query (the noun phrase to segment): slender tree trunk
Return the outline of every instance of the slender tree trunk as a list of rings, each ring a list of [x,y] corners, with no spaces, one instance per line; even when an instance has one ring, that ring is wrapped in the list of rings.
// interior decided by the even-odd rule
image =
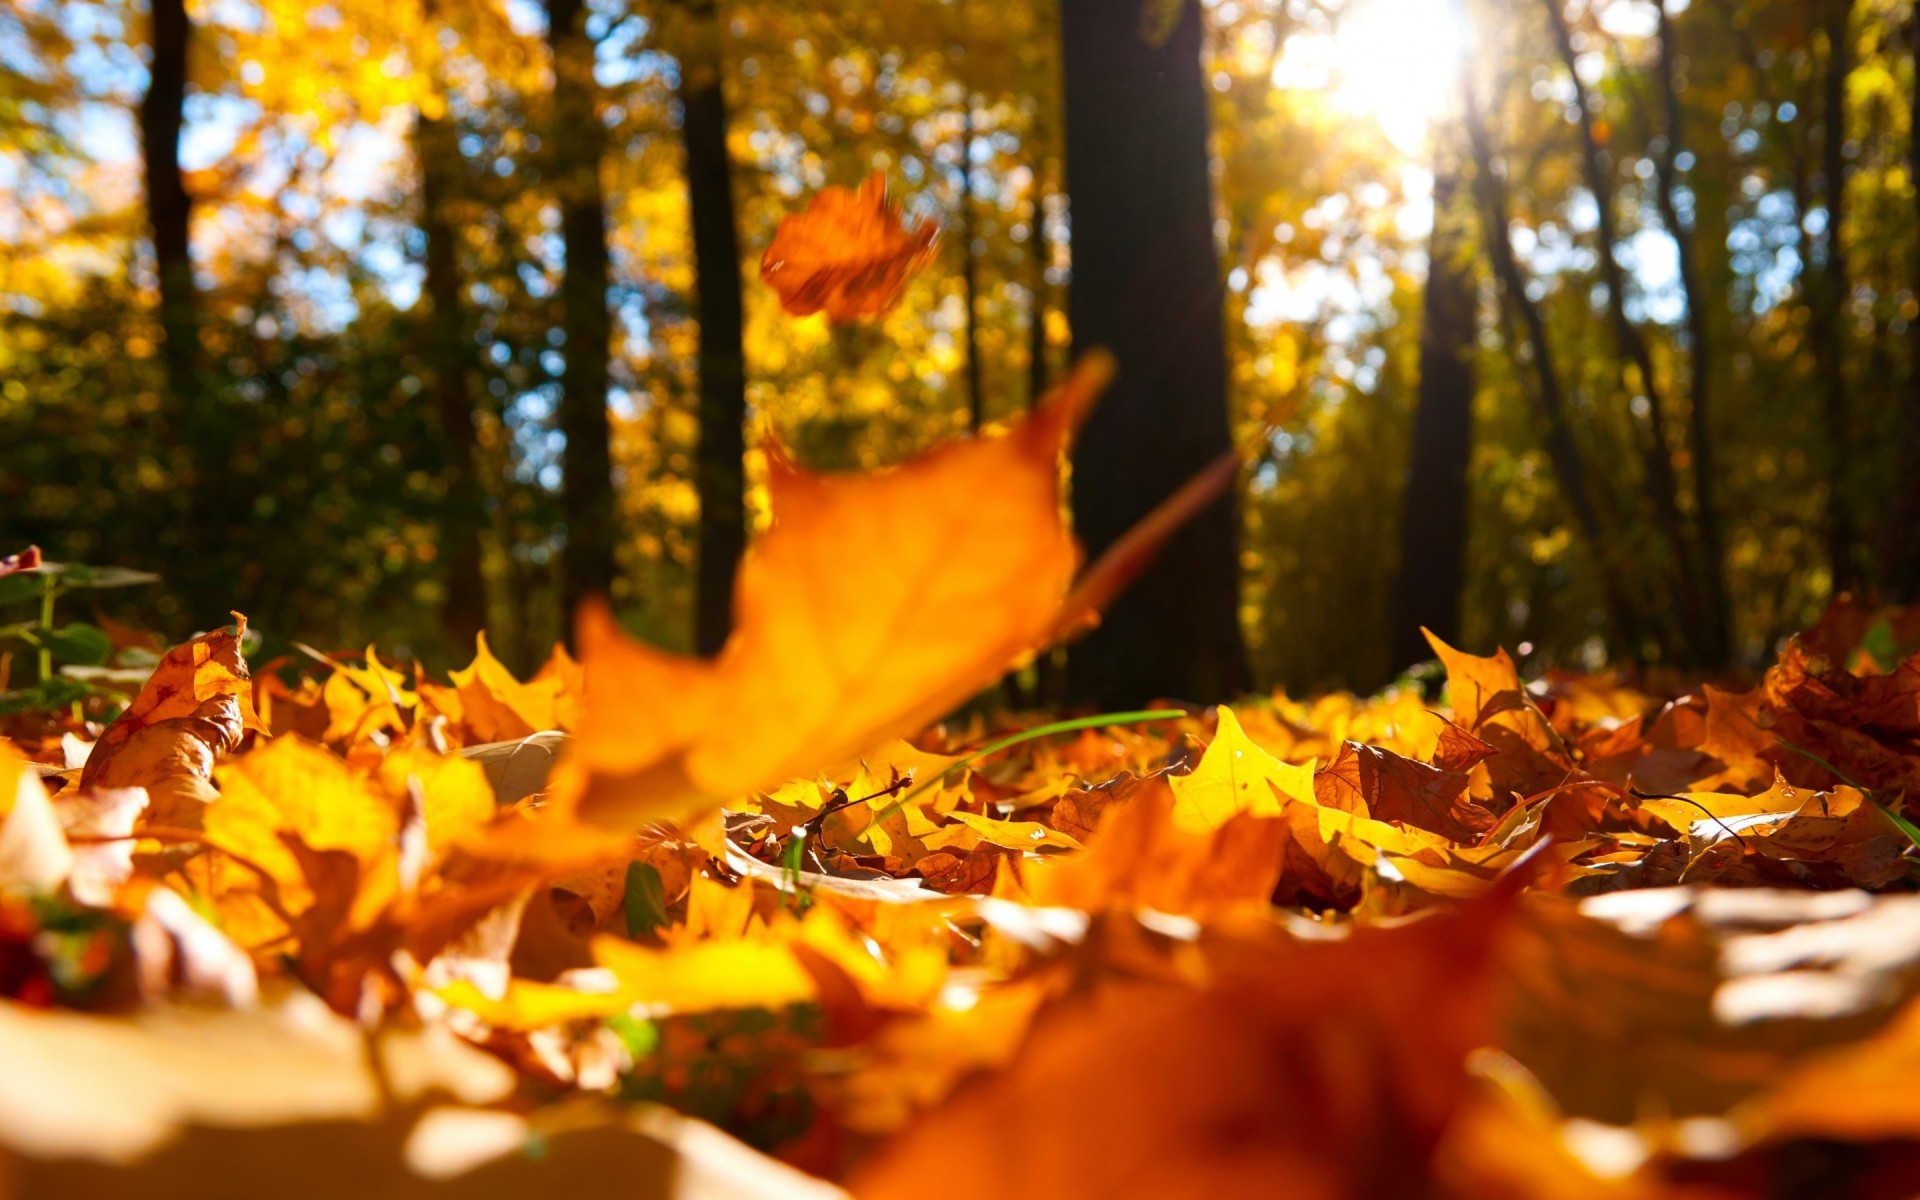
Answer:
[[[1649,497],[1658,524],[1674,555],[1675,577],[1686,635],[1679,649],[1687,660],[1697,660],[1710,638],[1695,577],[1695,558],[1678,503],[1678,488],[1667,438],[1665,401],[1647,343],[1626,313],[1624,273],[1616,257],[1619,242],[1613,210],[1613,191],[1602,153],[1587,90],[1577,70],[1576,54],[1560,0],[1543,0],[1563,65],[1571,76],[1581,143],[1583,175],[1596,204],[1598,252],[1610,323],[1624,367],[1631,364],[1647,406],[1646,421],[1629,416],[1639,435]]]
[[[1419,630],[1425,626],[1450,643],[1458,643],[1467,527],[1467,470],[1471,451],[1472,407],[1475,389],[1476,301],[1468,217],[1457,197],[1462,167],[1456,130],[1436,131],[1433,196],[1434,223],[1430,236],[1420,345],[1419,384],[1401,526],[1401,550],[1390,639],[1393,666],[1397,671],[1432,656]]]
[[[965,334],[969,412],[969,428],[977,432],[986,422],[983,373],[978,334],[978,264],[975,250],[976,236],[972,174],[972,152],[975,139],[973,91],[964,91],[960,151],[959,222],[961,231],[963,270],[962,279],[965,308]]]
[[[197,404],[200,312],[190,256],[191,196],[187,191],[179,157],[187,79],[187,57],[192,28],[183,0],[152,0],[150,82],[141,102],[139,115],[149,226],[156,261],[163,362],[172,410],[191,412]]]
[[[1047,326],[1049,313],[1054,305],[1053,289],[1047,277],[1052,252],[1046,233],[1046,210],[1044,193],[1036,182],[1030,222],[1029,269],[1027,390],[1029,411],[1037,409],[1053,385],[1053,376]],[[1066,652],[1057,648],[1039,656],[1034,662],[1034,685],[1029,700],[1032,708],[1045,709],[1057,707],[1064,698]],[[1044,163],[1036,161],[1034,165],[1036,181],[1044,167]]]
[[[612,481],[611,438],[607,401],[610,378],[611,322],[608,301],[610,274],[605,203],[600,171],[606,135],[598,111],[598,87],[594,77],[595,45],[585,32],[585,0],[548,0],[549,40],[554,66],[552,145],[556,191],[560,207],[565,266],[560,292],[565,339],[559,422],[564,436],[562,510],[568,528],[563,554],[563,601],[570,615],[587,596],[609,594],[615,577],[616,507]]]
[[[1033,208],[1029,246],[1028,359],[1028,394],[1029,410],[1037,407],[1052,385],[1047,323],[1051,288],[1047,278],[1050,250],[1045,231],[1046,216],[1043,198],[1036,192]]]
[[[1162,499],[1230,447],[1221,273],[1214,238],[1208,150],[1208,95],[1200,69],[1201,23],[1199,5],[1185,5],[1176,26],[1159,46],[1144,41],[1139,0],[1062,0],[1067,172],[1073,215],[1073,280],[1069,308],[1077,348],[1108,347],[1118,357],[1118,378],[1088,422],[1075,457],[1072,505],[1089,556],[1096,556]],[[1200,515],[1171,540],[1131,589],[1115,602],[1102,625],[1069,655],[1069,697],[1083,703],[1124,706],[1162,695],[1216,701],[1246,688],[1248,673],[1239,616],[1238,518],[1231,494]]]
[[[487,622],[487,595],[481,541],[487,522],[484,493],[476,468],[476,429],[470,365],[461,312],[461,291],[454,226],[447,210],[460,160],[456,131],[450,119],[415,114],[414,141],[421,177],[421,226],[426,242],[424,266],[431,391],[438,413],[447,456],[440,551],[444,564],[447,593],[443,607],[443,622],[457,646],[470,647]]]
[[[1486,251],[1499,284],[1503,307],[1519,316],[1532,354],[1534,397],[1544,426],[1543,446],[1576,527],[1593,560],[1604,605],[1619,637],[1632,647],[1635,657],[1643,653],[1643,623],[1625,588],[1612,542],[1602,524],[1582,456],[1575,440],[1544,317],[1526,290],[1527,279],[1514,257],[1510,234],[1511,219],[1504,183],[1496,169],[1492,147],[1470,84],[1464,96],[1464,120],[1474,160],[1474,177]],[[1515,368],[1520,368],[1518,346],[1514,346]]]
[[[1890,507],[1886,548],[1886,573],[1888,599],[1896,603],[1920,602],[1920,470],[1914,467],[1920,463],[1920,321],[1910,321],[1908,374],[1899,427],[1901,439],[1897,461],[1904,466],[1897,477]],[[1915,183],[1914,211],[1915,227],[1920,229],[1920,9],[1916,9],[1908,25],[1909,46],[1915,68],[1910,102],[1909,176]],[[1920,246],[1915,247],[1910,268],[1910,288],[1920,297]]]
[[[1824,28],[1829,49],[1823,84],[1823,124],[1821,160],[1826,216],[1822,278],[1814,308],[1812,334],[1827,443],[1828,507],[1826,542],[1835,593],[1849,590],[1859,584],[1855,526],[1849,477],[1853,452],[1851,405],[1846,377],[1843,316],[1850,289],[1844,238],[1845,195],[1846,85],[1851,69],[1850,0],[1829,0]]]
[[[710,2],[692,4],[689,11],[707,27],[689,41],[696,47],[681,65],[681,94],[689,199],[696,265],[699,336],[699,448],[696,460],[696,488],[699,500],[696,588],[695,642],[700,654],[716,654],[730,635],[735,574],[748,540],[744,502],[744,427],[746,416],[743,307],[740,257],[727,142],[728,125],[715,6]]]
[[[1664,4],[1656,5],[1659,42],[1658,71],[1666,117],[1666,129],[1657,166],[1659,177],[1656,198],[1661,216],[1676,244],[1681,287],[1686,302],[1689,382],[1688,448],[1692,463],[1704,610],[1700,660],[1716,666],[1726,663],[1730,642],[1730,620],[1721,514],[1718,509],[1711,391],[1713,358],[1710,340],[1710,317],[1692,232],[1681,221],[1677,197],[1680,187],[1679,157],[1684,147],[1684,114],[1676,79],[1676,34]]]

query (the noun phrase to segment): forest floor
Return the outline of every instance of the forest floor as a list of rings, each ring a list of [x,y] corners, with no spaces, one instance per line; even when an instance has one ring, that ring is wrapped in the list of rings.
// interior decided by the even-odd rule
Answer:
[[[1444,707],[1408,689],[1080,716],[1028,713],[927,726],[1020,655],[1094,618],[1060,514],[1058,463],[1067,426],[1048,414],[872,477],[777,476],[775,521],[742,568],[734,640],[716,661],[677,659],[629,641],[600,608],[582,612],[579,663],[564,651],[523,681],[486,651],[445,681],[366,651],[247,664],[245,618],[169,651],[118,624],[41,631],[147,680],[110,724],[97,696],[4,718],[0,794],[0,1195],[322,1196],[350,1177],[370,1195],[992,1195],[1910,1196],[1920,1189],[1920,803],[1920,612],[1839,603],[1746,688],[1610,674],[1521,678],[1510,658],[1434,646],[1447,677]],[[0,575],[53,593],[100,577],[16,557]],[[890,551],[897,571],[820,570],[822,547],[857,565]]]

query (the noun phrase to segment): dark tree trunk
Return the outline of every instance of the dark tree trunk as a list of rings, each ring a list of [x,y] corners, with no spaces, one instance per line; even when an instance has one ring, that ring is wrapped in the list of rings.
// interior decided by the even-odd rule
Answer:
[[[1828,517],[1825,536],[1835,593],[1851,589],[1859,583],[1855,526],[1849,477],[1852,466],[1852,416],[1845,369],[1844,309],[1850,290],[1844,238],[1845,197],[1846,82],[1851,70],[1850,0],[1829,0],[1824,26],[1829,52],[1823,81],[1823,122],[1821,164],[1826,214],[1822,279],[1816,295],[1811,333],[1819,381],[1827,445]]]
[[[171,409],[191,411],[197,403],[200,311],[190,260],[191,201],[180,165],[179,144],[184,121],[188,49],[192,28],[183,0],[152,0],[150,81],[139,111],[149,228],[155,256],[159,293],[159,319],[163,336],[163,361]]]
[[[1680,187],[1679,155],[1684,151],[1684,114],[1676,80],[1678,51],[1672,20],[1662,5],[1657,8],[1659,47],[1657,66],[1666,116],[1664,147],[1657,164],[1659,178],[1655,201],[1677,248],[1681,287],[1686,301],[1689,381],[1688,446],[1692,464],[1705,623],[1700,660],[1718,667],[1726,662],[1730,646],[1730,606],[1726,588],[1724,540],[1717,500],[1716,458],[1711,415],[1712,352],[1706,291],[1701,280],[1692,231],[1682,225],[1677,197]]]
[[[447,211],[460,160],[456,132],[450,119],[416,115],[414,138],[421,176],[421,226],[426,242],[424,267],[430,388],[437,408],[446,451],[446,495],[443,503],[441,545],[447,591],[443,609],[443,623],[458,646],[471,646],[487,622],[487,597],[482,558],[482,536],[487,522],[484,494],[476,468],[476,432],[469,357],[461,313],[461,292],[454,227]]]
[[[1433,194],[1434,224],[1430,236],[1420,346],[1419,384],[1401,528],[1401,550],[1391,635],[1392,664],[1396,672],[1432,656],[1420,630],[1424,626],[1451,643],[1458,644],[1467,528],[1467,472],[1471,446],[1477,324],[1468,209],[1457,203],[1462,158],[1447,134],[1437,133]]]
[[[700,654],[716,654],[730,635],[735,574],[748,541],[744,503],[744,425],[746,417],[743,308],[740,257],[726,136],[728,121],[723,89],[718,30],[715,26],[688,41],[707,50],[705,58],[681,63],[681,94],[689,199],[696,267],[699,338],[699,448],[696,460],[696,488],[699,501],[697,556],[695,642]],[[717,22],[713,3],[696,3],[688,10],[695,18],[713,25]]]
[[[587,596],[609,594],[615,577],[616,509],[612,480],[611,441],[607,404],[611,334],[608,300],[610,274],[604,194],[599,173],[606,135],[597,109],[598,90],[594,75],[595,45],[585,32],[585,0],[548,0],[549,38],[554,67],[552,144],[556,194],[560,204],[565,270],[560,292],[565,339],[559,422],[564,436],[562,510],[568,529],[563,554],[563,600],[570,615]]]
[[[1094,411],[1076,451],[1072,507],[1089,555],[1095,557],[1161,500],[1229,448],[1222,281],[1213,231],[1208,139],[1208,95],[1202,76],[1200,6],[1186,4],[1172,33],[1157,47],[1143,40],[1140,0],[1062,0],[1067,173],[1072,209],[1073,273],[1069,310],[1077,349],[1105,346],[1118,357],[1118,378]],[[1068,697],[1077,702],[1115,707],[1169,695],[1199,701],[1223,700],[1248,686],[1248,673],[1239,618],[1238,516],[1230,494],[1186,525],[1068,659]]]
[[[1887,599],[1898,604],[1920,602],[1920,467],[1920,379],[1920,321],[1910,321],[1908,376],[1901,415],[1898,459],[1904,468],[1897,475],[1890,508],[1885,551]],[[1915,10],[1908,27],[1909,45],[1914,65],[1914,79],[1910,101],[1910,133],[1908,160],[1910,178],[1920,181],[1920,9]],[[1910,288],[1920,297],[1920,248],[1916,248],[1910,268]],[[1914,217],[1920,229],[1920,191],[1916,192]]]

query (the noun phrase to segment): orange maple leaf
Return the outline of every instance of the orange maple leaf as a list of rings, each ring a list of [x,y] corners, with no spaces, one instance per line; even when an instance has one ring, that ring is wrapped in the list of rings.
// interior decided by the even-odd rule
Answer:
[[[1040,411],[996,433],[943,445],[894,470],[860,475],[813,475],[775,455],[768,485],[774,524],[751,547],[737,576],[734,634],[715,660],[681,658],[628,639],[604,606],[587,606],[579,616],[579,639],[585,671],[585,711],[557,799],[603,830],[632,830],[652,820],[693,817],[732,797],[843,762],[885,740],[913,732],[987,685],[1051,635],[1080,557],[1062,507],[1064,454],[1070,438],[1111,372],[1110,360],[1096,355],[1083,362]],[[512,835],[517,849],[527,850],[524,828]]]
[[[940,231],[932,222],[904,227],[897,208],[888,201],[885,175],[877,171],[857,189],[829,187],[817,194],[804,212],[784,218],[761,261],[761,278],[778,293],[784,311],[798,317],[824,311],[833,323],[847,323],[885,313],[898,301],[908,279],[931,259]]]

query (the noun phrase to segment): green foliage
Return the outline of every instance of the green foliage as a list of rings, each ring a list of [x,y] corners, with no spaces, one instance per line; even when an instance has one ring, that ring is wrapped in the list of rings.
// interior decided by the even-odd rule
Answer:
[[[60,622],[57,618],[57,601],[74,592],[124,588],[158,582],[160,577],[143,571],[75,563],[42,562],[36,567],[0,576],[0,615],[10,608],[33,610],[33,618],[0,625],[0,647],[11,641],[29,648],[37,665],[34,687],[0,691],[0,715],[31,711],[50,712],[71,708],[77,716],[88,701],[99,700],[111,711],[126,703],[158,658],[149,650],[131,646],[117,651],[111,636],[97,625],[76,621]],[[0,686],[6,683],[8,671],[0,666]]]

